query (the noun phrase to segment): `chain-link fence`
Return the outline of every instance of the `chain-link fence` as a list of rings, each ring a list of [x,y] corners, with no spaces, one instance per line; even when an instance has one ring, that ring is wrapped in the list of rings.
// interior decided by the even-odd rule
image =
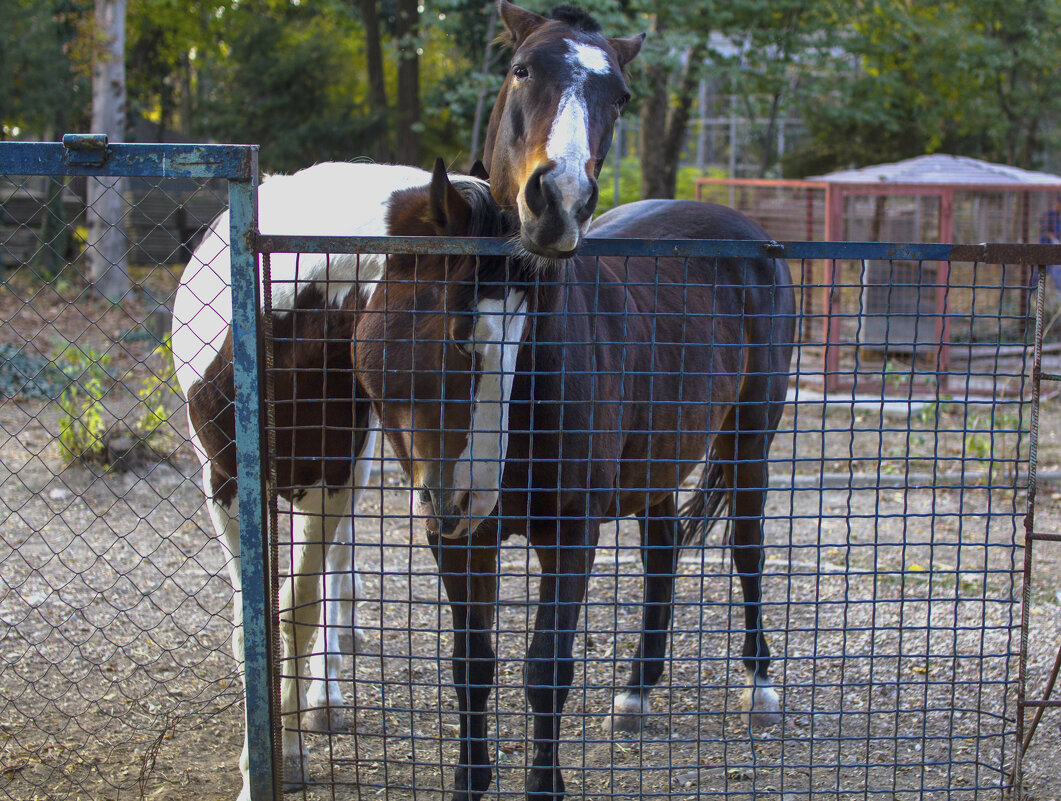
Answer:
[[[229,205],[228,178],[247,180],[246,170],[232,169],[238,157],[219,147],[206,159],[192,148],[109,148],[99,141],[91,150],[5,143],[0,153],[0,327],[0,722],[0,796],[7,798],[201,798],[216,792],[217,746],[242,725],[242,690],[230,650],[232,593],[224,560],[205,519],[198,464],[189,446],[184,404],[175,380],[170,338],[172,297],[189,254],[213,218]],[[122,176],[120,219],[112,228],[125,285],[109,300],[94,289],[101,237],[84,202],[91,185],[114,184],[107,174]]]

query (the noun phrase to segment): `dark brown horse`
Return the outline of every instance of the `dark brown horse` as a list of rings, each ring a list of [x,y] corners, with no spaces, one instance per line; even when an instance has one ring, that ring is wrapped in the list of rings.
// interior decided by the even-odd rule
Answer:
[[[593,19],[577,9],[559,7],[548,19],[501,0],[497,4],[513,52],[510,68],[495,103],[488,125],[484,154],[494,198],[504,208],[518,211],[521,242],[529,252],[549,259],[569,256],[577,249],[588,226],[598,198],[597,179],[610,146],[613,127],[630,94],[623,70],[640,50],[645,34],[624,38],[607,38]]]
[[[724,507],[728,509],[734,558],[744,594],[746,633],[743,654],[748,680],[743,701],[751,724],[776,722],[780,705],[768,678],[769,652],[762,628],[760,590],[768,452],[785,403],[795,319],[794,294],[786,261],[772,258],[568,259],[544,274],[534,259],[393,257],[355,325],[354,370],[414,488],[451,604],[454,624],[454,681],[460,709],[460,760],[456,770],[455,799],[478,799],[490,783],[485,709],[495,670],[491,641],[496,597],[499,540],[516,533],[528,537],[541,565],[539,603],[525,670],[526,693],[534,715],[534,756],[526,792],[529,798],[560,798],[564,794],[558,750],[561,712],[573,678],[572,646],[602,521],[636,514],[641,525],[645,586],[641,639],[626,686],[617,694],[608,727],[638,729],[664,665],[679,546],[698,542]],[[768,240],[758,225],[735,211],[707,203],[644,200],[603,215],[591,229],[594,237]],[[451,186],[440,163],[430,188],[407,190],[392,197],[388,229],[393,235],[460,235],[504,226],[500,210],[480,194]],[[679,514],[675,488],[706,460],[700,492]]]

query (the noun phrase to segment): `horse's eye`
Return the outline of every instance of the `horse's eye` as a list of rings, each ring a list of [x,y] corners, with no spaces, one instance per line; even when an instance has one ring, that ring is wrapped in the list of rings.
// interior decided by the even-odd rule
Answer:
[[[524,64],[515,64],[512,68],[512,74],[515,79],[519,80],[523,80],[529,77],[529,70]]]
[[[630,99],[630,95],[628,93],[621,96],[617,99],[615,103],[617,110],[621,111]]]
[[[455,340],[454,345],[460,353],[469,359],[474,361],[474,357],[475,353],[474,344],[471,340]]]

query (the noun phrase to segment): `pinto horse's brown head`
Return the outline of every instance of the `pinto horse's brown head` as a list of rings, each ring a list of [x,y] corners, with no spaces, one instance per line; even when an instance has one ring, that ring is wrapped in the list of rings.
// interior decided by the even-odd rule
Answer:
[[[507,446],[508,410],[517,353],[523,333],[527,306],[523,291],[512,288],[509,262],[503,257],[425,255],[391,256],[365,307],[358,314],[352,353],[355,376],[379,415],[382,427],[413,486],[415,510],[431,531],[445,537],[458,537],[478,527],[497,502]],[[389,204],[388,233],[392,235],[499,236],[510,232],[511,221],[493,201],[485,183],[468,178],[449,180],[442,162],[437,163],[431,185],[393,193]]]
[[[577,251],[598,199],[597,178],[610,145],[613,127],[630,94],[623,68],[640,52],[644,34],[628,38],[605,38],[596,22],[582,11],[560,6],[547,18],[500,0],[499,12],[513,50],[510,68],[494,106],[488,125],[484,155],[494,197],[504,208],[515,208],[519,215],[521,244],[531,253],[547,259],[567,258]]]

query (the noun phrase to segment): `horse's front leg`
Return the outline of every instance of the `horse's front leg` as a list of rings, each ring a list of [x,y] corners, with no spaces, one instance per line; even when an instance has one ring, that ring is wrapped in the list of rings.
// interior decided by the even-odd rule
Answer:
[[[471,546],[467,540],[451,542],[429,537],[450,604],[453,622],[453,680],[458,702],[459,718],[460,754],[454,778],[453,801],[478,801],[491,783],[492,771],[487,745],[486,704],[493,686],[496,659],[492,644],[495,607],[497,595],[497,546]]]
[[[642,728],[644,716],[650,711],[649,696],[661,677],[664,669],[672,610],[673,592],[679,549],[676,505],[674,496],[668,496],[666,500],[648,510],[647,518],[639,518],[642,536],[641,557],[645,572],[645,588],[642,625],[639,647],[631,662],[630,676],[624,689],[615,696],[611,713],[604,721],[605,733],[614,731],[637,732]]]
[[[304,491],[293,504],[293,522],[291,576],[285,581],[280,593],[279,628],[283,651],[281,671],[281,712],[283,727],[282,740],[285,786],[301,786],[306,780],[308,751],[303,741],[299,718],[307,708],[307,690],[312,677],[309,670],[309,658],[318,627],[321,605],[321,579],[326,549],[334,537],[337,526],[342,518],[350,513],[350,493],[348,488],[333,490],[320,487]]]
[[[559,743],[562,713],[574,675],[573,642],[593,560],[599,524],[591,520],[581,524],[579,535],[558,537],[553,544],[535,546],[543,569],[539,587],[539,601],[532,640],[526,656],[525,671],[526,694],[533,713],[534,756],[525,795],[533,801],[561,801],[564,795],[564,784],[559,766]]]

